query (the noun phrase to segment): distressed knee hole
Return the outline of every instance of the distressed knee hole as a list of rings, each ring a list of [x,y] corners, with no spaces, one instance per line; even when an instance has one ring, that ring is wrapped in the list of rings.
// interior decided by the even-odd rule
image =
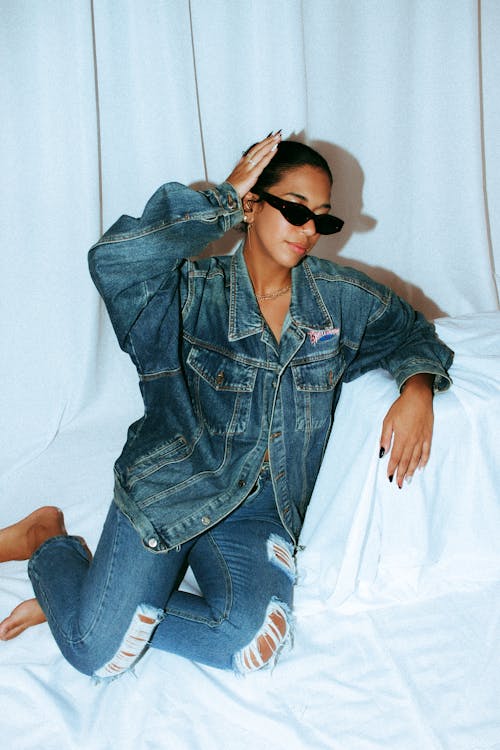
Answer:
[[[108,678],[118,676],[132,667],[145,651],[155,629],[163,617],[163,611],[149,605],[142,604],[137,607],[130,624],[115,655],[94,674],[94,678]]]
[[[243,674],[267,667],[272,667],[282,649],[290,640],[290,616],[287,606],[274,600],[268,606],[263,624],[252,641],[234,656],[234,663],[236,671]]]
[[[267,542],[267,548],[268,558],[271,563],[283,571],[287,575],[290,580],[295,581],[296,571],[293,546],[287,541],[276,534],[271,534]]]

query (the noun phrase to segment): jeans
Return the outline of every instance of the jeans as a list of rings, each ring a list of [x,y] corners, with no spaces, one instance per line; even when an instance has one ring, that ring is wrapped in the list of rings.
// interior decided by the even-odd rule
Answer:
[[[97,679],[117,676],[132,667],[149,646],[171,652],[210,666],[243,673],[273,665],[280,650],[290,640],[292,595],[295,573],[294,548],[287,539],[277,511],[268,467],[265,463],[256,486],[242,505],[210,530],[166,554],[154,554],[145,548],[129,520],[115,504],[111,505],[94,558],[91,562],[79,537],[60,536],[49,539],[32,555],[28,569],[37,598],[45,614],[54,637],[65,658],[78,670]],[[202,596],[178,590],[188,565],[192,568]]]

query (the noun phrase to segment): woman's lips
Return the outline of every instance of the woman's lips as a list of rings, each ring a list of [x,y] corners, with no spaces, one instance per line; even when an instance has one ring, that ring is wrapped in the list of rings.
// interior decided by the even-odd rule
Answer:
[[[305,255],[308,249],[307,246],[301,245],[297,243],[289,242],[289,246],[291,250],[295,253],[299,255]]]

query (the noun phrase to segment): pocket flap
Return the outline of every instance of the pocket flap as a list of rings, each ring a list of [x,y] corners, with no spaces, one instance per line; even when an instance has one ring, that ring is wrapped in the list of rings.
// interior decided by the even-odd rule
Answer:
[[[204,379],[214,390],[242,392],[250,392],[254,389],[257,371],[255,367],[232,359],[214,351],[193,346],[187,358],[188,365]]]
[[[292,366],[293,375],[295,386],[298,390],[313,392],[324,392],[332,390],[340,380],[344,370],[343,364],[339,357],[335,358],[318,361]]]

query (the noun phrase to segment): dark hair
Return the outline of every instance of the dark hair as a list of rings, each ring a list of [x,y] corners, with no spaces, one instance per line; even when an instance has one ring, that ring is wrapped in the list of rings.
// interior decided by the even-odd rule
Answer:
[[[333,177],[329,166],[325,159],[316,151],[312,148],[300,142],[286,140],[279,142],[276,154],[260,175],[255,185],[253,186],[252,191],[258,194],[260,190],[266,191],[278,182],[289,171],[304,166],[309,166],[318,168],[325,172],[329,178],[332,185]]]

